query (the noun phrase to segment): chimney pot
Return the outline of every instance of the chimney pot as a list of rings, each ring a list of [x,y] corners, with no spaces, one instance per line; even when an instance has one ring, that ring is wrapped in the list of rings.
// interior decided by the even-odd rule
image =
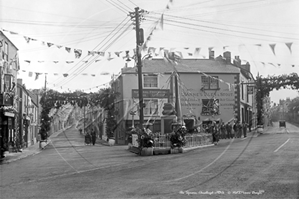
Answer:
[[[231,52],[227,51],[223,53],[223,57],[225,58],[227,64],[231,64]]]
[[[210,50],[209,53],[209,59],[214,59],[214,51]]]

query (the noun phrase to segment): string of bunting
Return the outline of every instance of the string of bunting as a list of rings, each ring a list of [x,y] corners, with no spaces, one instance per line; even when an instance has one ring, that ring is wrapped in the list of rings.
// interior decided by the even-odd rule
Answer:
[[[68,77],[70,75],[76,75],[78,74],[59,73],[48,73],[34,72],[25,70],[21,70],[21,72],[25,73],[29,73],[28,74],[29,77],[33,77],[34,76],[36,81],[39,77],[39,76],[44,74],[46,75],[50,74],[56,76],[62,75],[64,77]],[[104,76],[111,75],[111,73],[107,72],[103,72],[95,74],[85,73],[81,73],[81,75],[86,76],[96,77],[99,76]]]

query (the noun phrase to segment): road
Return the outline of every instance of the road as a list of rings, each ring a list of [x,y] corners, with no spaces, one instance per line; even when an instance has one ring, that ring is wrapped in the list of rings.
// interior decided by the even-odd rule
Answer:
[[[265,134],[258,136],[249,136],[245,139],[223,140],[216,146],[194,150],[181,154],[149,156],[141,157],[127,151],[125,146],[115,146],[111,147],[98,144],[94,146],[85,146],[81,135],[72,128],[52,139],[52,143],[39,154],[7,164],[1,165],[1,175],[0,198],[12,198],[179,198],[299,198],[299,128],[288,124],[286,129],[280,127],[275,123],[274,127]]]

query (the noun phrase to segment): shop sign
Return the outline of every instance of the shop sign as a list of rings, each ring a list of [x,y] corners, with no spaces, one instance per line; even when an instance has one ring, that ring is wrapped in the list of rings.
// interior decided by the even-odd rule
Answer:
[[[147,89],[143,90],[143,98],[169,98],[170,94],[170,90],[168,89],[148,89],[146,90]],[[132,89],[132,98],[139,98],[139,90],[137,89]]]
[[[14,113],[8,112],[4,112],[4,116],[10,117],[14,117],[15,116]]]

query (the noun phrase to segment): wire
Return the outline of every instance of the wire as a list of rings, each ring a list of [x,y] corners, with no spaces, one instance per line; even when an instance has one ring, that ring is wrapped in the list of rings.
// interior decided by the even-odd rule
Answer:
[[[88,62],[90,63],[86,64],[86,66],[83,65],[79,67],[79,68],[74,71],[75,73],[75,71],[79,71],[81,72],[85,70],[88,66],[90,66],[92,62]],[[61,83],[64,81],[62,81],[58,84],[65,84],[69,82],[75,78],[75,77],[79,75],[74,75],[74,77],[69,79],[69,80],[64,83]],[[103,46],[107,44],[107,42],[108,42],[121,30],[118,30]],[[129,25],[121,34],[121,35],[126,31],[128,30],[131,25],[130,23]],[[96,56],[97,57],[93,59],[96,60],[99,56],[100,55]],[[96,48],[102,43],[102,41],[100,44],[96,46]],[[130,20],[129,18],[128,23]],[[124,24],[123,28],[125,26]]]
[[[269,32],[269,30],[258,29],[249,27],[240,26],[228,24],[218,23],[214,21],[210,21],[200,20],[184,17],[177,16],[165,14],[164,17],[167,16],[174,18],[182,19],[191,21],[202,22],[211,24],[215,24],[225,26],[229,27],[227,26],[230,26],[240,28],[250,29],[255,30],[261,31],[265,31]],[[272,31],[272,33],[281,33],[288,34],[299,35],[294,33],[280,32],[276,32]]]
[[[108,35],[107,35],[105,39],[100,42],[94,49],[94,50],[98,48],[112,33],[120,27],[127,18],[126,16],[123,21]],[[80,60],[82,60],[86,58],[88,56],[86,56],[82,59]],[[127,24],[126,22],[127,25],[130,20],[127,20]],[[75,66],[79,64],[78,63],[74,66],[75,67],[77,67]],[[73,69],[71,69],[67,72],[69,72]],[[120,30],[121,29],[117,30],[120,31]],[[97,58],[99,57],[98,55]]]
[[[182,22],[175,20],[168,19],[164,19],[164,21],[168,21],[170,22],[182,24],[187,25],[198,27],[206,28],[211,29],[225,31],[237,33],[247,34],[259,36],[268,37],[272,37],[286,39],[293,40],[297,40],[297,38],[283,37],[273,35],[269,35],[256,33],[251,33],[244,31],[232,30],[223,28],[213,27],[205,25],[193,24],[195,23]],[[149,18],[152,18],[150,15]]]
[[[179,24],[166,23],[166,22],[163,24],[167,24],[172,26],[185,28],[189,29],[196,30],[204,32],[219,34],[223,35],[227,35],[235,37],[241,37],[251,39],[256,39],[256,40],[259,38],[256,38],[240,35],[219,32],[216,32],[208,30],[194,28],[186,26],[178,25]],[[270,40],[264,39],[262,40],[267,41],[274,42],[274,40]],[[169,21],[175,23],[179,23],[181,22],[177,22]],[[201,27],[202,26],[196,25],[197,26]],[[231,32],[230,30],[227,31]],[[277,39],[279,38],[277,37],[276,37]],[[153,21],[155,20],[150,20]],[[293,38],[288,38],[291,39]],[[226,30],[225,28],[224,30]],[[282,36],[281,38],[283,38]]]
[[[85,67],[83,64],[83,66],[78,73],[81,73],[82,72],[92,64],[94,62],[89,62]],[[69,79],[68,80],[68,81],[63,83],[63,85],[67,84],[69,82],[79,75],[80,74],[75,75],[74,73],[74,76]],[[121,35],[122,37],[123,33],[129,29],[131,25],[129,25],[128,28],[123,31],[120,36],[117,36],[119,37],[112,42],[115,42]]]
[[[125,13],[128,14],[127,10],[117,4],[114,4],[116,3],[112,1],[112,2],[108,0],[105,0],[116,8],[120,10],[120,11]]]

